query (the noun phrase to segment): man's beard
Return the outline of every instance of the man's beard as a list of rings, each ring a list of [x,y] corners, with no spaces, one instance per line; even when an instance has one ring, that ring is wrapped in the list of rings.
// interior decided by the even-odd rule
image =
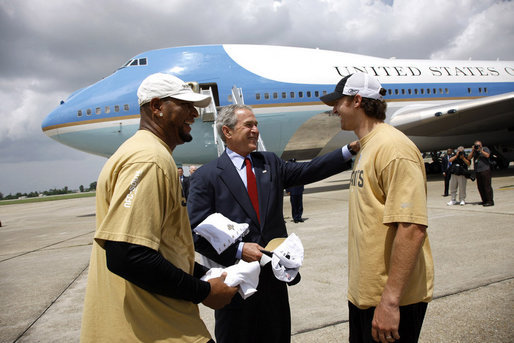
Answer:
[[[179,137],[184,143],[192,141],[193,138],[190,133],[185,133],[183,129],[180,129],[179,132]]]

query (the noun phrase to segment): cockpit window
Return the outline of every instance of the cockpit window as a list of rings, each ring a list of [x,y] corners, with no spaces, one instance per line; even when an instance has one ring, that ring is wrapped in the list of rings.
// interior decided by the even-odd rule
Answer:
[[[144,66],[148,64],[147,59],[148,58],[141,58],[137,59],[132,59],[126,62],[120,69],[123,68],[131,66]]]

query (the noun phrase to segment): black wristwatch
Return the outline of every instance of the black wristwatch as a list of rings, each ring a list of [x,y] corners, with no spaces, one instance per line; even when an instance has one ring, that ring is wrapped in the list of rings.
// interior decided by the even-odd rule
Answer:
[[[352,149],[350,145],[350,143],[348,143],[347,146],[348,151],[352,154],[350,155],[354,155],[353,156],[357,154],[358,153],[353,150]]]

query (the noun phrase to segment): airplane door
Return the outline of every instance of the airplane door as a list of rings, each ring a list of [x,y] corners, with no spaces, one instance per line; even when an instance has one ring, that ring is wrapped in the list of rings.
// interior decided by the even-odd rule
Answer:
[[[218,87],[216,83],[203,83],[199,84],[200,89],[205,90],[209,90],[207,89],[211,88],[213,96],[214,101],[216,106],[220,106],[219,96]]]

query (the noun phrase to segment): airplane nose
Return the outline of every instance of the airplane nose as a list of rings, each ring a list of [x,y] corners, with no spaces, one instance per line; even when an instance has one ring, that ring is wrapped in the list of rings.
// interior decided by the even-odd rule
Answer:
[[[65,102],[61,101],[60,105],[47,115],[43,120],[41,124],[42,131],[48,136],[50,136],[49,134],[49,130],[56,126],[62,118],[64,114],[62,110],[62,107],[64,103]]]

